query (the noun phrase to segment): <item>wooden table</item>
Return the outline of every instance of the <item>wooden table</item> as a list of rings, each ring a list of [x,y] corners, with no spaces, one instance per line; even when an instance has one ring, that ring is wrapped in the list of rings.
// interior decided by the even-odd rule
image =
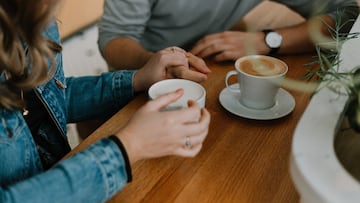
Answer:
[[[150,202],[154,203],[175,202],[219,202],[223,203],[234,202],[254,202],[258,203],[267,202],[299,202],[299,197],[292,183],[289,173],[289,159],[293,132],[310,99],[311,94],[288,90],[295,98],[296,106],[293,112],[288,116],[275,120],[261,121],[242,118],[234,115],[226,111],[219,102],[218,96],[225,86],[224,79],[227,72],[234,69],[233,63],[218,64],[207,62],[212,71],[207,81],[202,84],[207,90],[206,106],[212,116],[209,133],[205,141],[201,152],[194,158],[169,157],[140,161],[132,166],[134,180],[108,202]],[[137,109],[147,101],[147,94],[142,94],[137,97],[98,129],[71,152],[79,151],[102,137],[107,136],[119,130],[133,113]],[[309,62],[311,55],[297,55],[293,56],[281,57],[289,66],[288,77],[297,79],[304,75],[307,68],[303,65]]]

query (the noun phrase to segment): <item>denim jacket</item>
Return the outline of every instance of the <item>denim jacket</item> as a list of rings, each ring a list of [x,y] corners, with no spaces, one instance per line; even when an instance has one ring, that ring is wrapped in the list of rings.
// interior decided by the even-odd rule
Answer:
[[[0,107],[0,202],[103,202],[107,200],[124,186],[129,178],[126,169],[126,161],[117,144],[109,138],[102,139],[81,152],[69,158],[58,163],[46,172],[43,168],[34,140],[21,112],[16,110],[12,111]],[[46,108],[56,126],[57,134],[61,134],[67,143],[66,130],[66,124],[92,118],[106,118],[115,112],[133,97],[132,86],[134,71],[122,71],[105,73],[99,76],[80,77],[76,78],[72,77],[66,78],[63,74],[61,53],[56,53],[56,72],[51,80],[45,84],[36,88],[36,93]],[[56,23],[52,23],[43,33],[46,37],[60,44],[60,39]]]

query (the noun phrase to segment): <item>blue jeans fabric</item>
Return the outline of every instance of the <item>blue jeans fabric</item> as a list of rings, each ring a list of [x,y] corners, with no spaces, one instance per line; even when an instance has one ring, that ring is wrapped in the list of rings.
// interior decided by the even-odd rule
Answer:
[[[104,202],[122,188],[128,181],[124,157],[115,142],[107,138],[102,139],[81,152],[69,158],[58,163],[49,170],[44,171],[31,133],[20,111],[0,108],[0,202]],[[36,92],[45,106],[57,128],[51,130],[47,130],[48,136],[61,135],[67,142],[66,131],[66,123],[76,122],[88,119],[101,118],[107,118],[117,111],[133,97],[132,86],[134,71],[121,71],[105,73],[99,76],[79,77],[66,78],[63,72],[61,52],[55,55],[56,61],[56,72],[52,79],[45,84],[36,88]],[[60,44],[60,39],[56,22],[52,23],[44,32],[44,36]],[[0,82],[4,79],[0,73]]]

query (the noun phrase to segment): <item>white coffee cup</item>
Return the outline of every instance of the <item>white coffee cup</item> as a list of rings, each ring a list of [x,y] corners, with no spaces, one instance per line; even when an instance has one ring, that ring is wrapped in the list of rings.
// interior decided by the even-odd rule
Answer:
[[[160,96],[168,93],[173,92],[181,88],[182,89],[184,90],[184,94],[176,101],[172,103],[165,108],[165,110],[171,110],[184,108],[188,107],[187,102],[190,100],[196,101],[201,108],[205,107],[206,92],[204,88],[199,84],[195,82],[189,80],[181,79],[167,79],[158,82],[154,84],[149,88],[148,93],[150,99],[154,99]]]
[[[246,107],[253,109],[267,109],[272,107],[275,103],[276,96],[280,87],[282,81],[286,74],[288,70],[288,65],[279,59],[273,57],[261,55],[248,55],[240,58],[236,60],[235,65],[235,69],[227,73],[225,80],[226,86],[232,91],[240,91],[239,98],[240,103]],[[229,78],[234,75],[237,75],[238,80],[240,89],[236,88],[231,88],[228,82]]]

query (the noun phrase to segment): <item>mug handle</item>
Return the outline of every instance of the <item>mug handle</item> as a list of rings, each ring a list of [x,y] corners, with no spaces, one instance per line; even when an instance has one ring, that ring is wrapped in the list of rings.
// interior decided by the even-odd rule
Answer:
[[[239,88],[231,86],[228,84],[228,81],[231,76],[236,75],[238,74],[236,70],[231,70],[233,71],[229,71],[226,76],[225,79],[225,83],[227,88],[231,91],[235,92],[239,92],[240,90]]]

